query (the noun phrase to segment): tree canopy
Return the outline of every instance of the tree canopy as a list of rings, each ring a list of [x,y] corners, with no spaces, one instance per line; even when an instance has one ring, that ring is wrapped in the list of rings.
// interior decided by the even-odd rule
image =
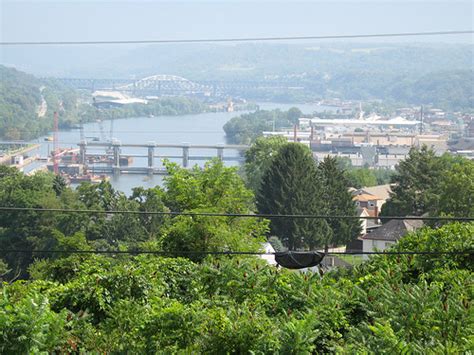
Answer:
[[[445,255],[419,255],[377,256],[352,270],[310,274],[278,269],[254,257],[213,257],[197,263],[184,258],[171,258],[148,255],[112,257],[92,255],[74,255],[47,260],[37,260],[31,267],[32,281],[3,284],[0,299],[0,351],[4,353],[39,352],[122,352],[145,353],[158,352],[263,353],[390,353],[397,352],[421,354],[428,352],[465,353],[472,348],[471,289],[473,262],[467,254],[449,256],[448,260]],[[427,228],[406,236],[391,251],[463,251],[474,243],[474,224],[450,224],[436,230]]]
[[[474,162],[465,158],[452,156],[448,154],[441,156],[436,156],[433,150],[424,146],[419,149],[413,148],[410,152],[408,158],[400,163],[396,168],[396,173],[392,179],[394,185],[388,201],[382,208],[381,215],[388,216],[398,216],[412,215],[419,216],[427,214],[435,216],[445,214],[459,216],[473,216],[472,201],[474,181]]]
[[[305,273],[278,268],[253,255],[222,255],[188,254],[187,251],[259,251],[268,229],[268,222],[259,218],[93,213],[3,211],[0,215],[0,250],[19,249],[28,252],[2,253],[0,276],[4,281],[0,298],[0,353],[74,352],[195,353],[422,353],[431,352],[464,353],[472,349],[471,292],[473,261],[474,223],[451,223],[434,229],[426,227],[404,237],[389,250],[396,252],[421,252],[425,254],[378,255],[351,269],[337,269],[329,272]],[[108,210],[254,213],[255,207],[252,192],[246,188],[236,169],[226,167],[216,159],[204,167],[187,170],[167,162],[168,174],[163,188],[136,188],[129,197],[115,190],[106,182],[96,185],[82,184],[76,191],[64,186],[60,180],[47,173],[26,176],[12,168],[0,167],[0,206]],[[306,146],[292,143],[282,146],[264,174],[261,193],[270,195],[266,208],[280,207],[289,213],[312,213],[311,207],[328,208],[321,200],[346,201],[344,175],[334,159],[327,159],[317,166]],[[434,208],[456,214],[472,198],[461,194],[472,190],[472,167],[463,158],[440,157],[450,174],[441,174],[442,198],[435,199]],[[293,219],[276,225],[288,239],[283,241],[292,248],[324,246],[332,232],[347,227],[342,225],[302,223],[305,219]],[[446,189],[450,180],[460,192]],[[83,253],[88,251],[111,252],[107,254]],[[43,253],[39,250],[53,250],[57,253]],[[152,255],[153,250],[166,255]],[[259,196],[256,205],[263,206]]]
[[[357,216],[356,207],[353,201],[352,196],[348,189],[349,183],[346,178],[344,170],[340,169],[336,158],[327,156],[318,164],[318,170],[321,177],[320,186],[321,195],[320,214],[331,216]],[[355,219],[334,219],[326,221],[331,231],[324,243],[326,250],[329,245],[341,245],[346,244],[356,238],[361,233],[361,225],[359,220]]]
[[[262,180],[264,174],[281,148],[288,143],[285,137],[278,136],[266,138],[260,136],[245,153],[245,163],[243,169],[247,186],[255,192],[259,190]]]
[[[309,149],[298,143],[290,143],[281,148],[269,167],[264,173],[257,197],[257,206],[260,213],[267,214],[318,214],[320,192],[318,188],[319,178],[314,160]],[[318,244],[320,226],[320,221],[312,219],[287,219],[280,218],[272,220],[271,226],[271,234],[278,236],[286,247],[292,250],[305,249]]]
[[[94,250],[138,250],[148,247],[169,252],[195,250],[204,251],[259,250],[267,232],[268,225],[266,221],[225,217],[215,220],[194,217],[136,214],[106,213],[86,214],[25,211],[5,211],[0,214],[0,249],[14,249],[31,251],[27,253],[10,253],[2,257],[8,264],[10,270],[9,277],[19,276],[23,278],[28,277],[28,268],[35,258],[48,258],[34,250],[53,249],[59,246],[59,240],[75,240]],[[69,209],[86,209],[102,211],[125,210],[135,212],[165,212],[170,211],[181,212],[253,213],[255,209],[253,193],[246,188],[236,169],[225,167],[222,162],[216,160],[206,164],[203,169],[196,167],[191,171],[167,162],[168,175],[165,179],[165,188],[156,187],[149,189],[135,188],[130,197],[115,190],[108,181],[97,184],[82,184],[75,190],[63,186],[52,174],[40,173],[30,176],[25,175],[12,168],[0,166],[0,206]]]

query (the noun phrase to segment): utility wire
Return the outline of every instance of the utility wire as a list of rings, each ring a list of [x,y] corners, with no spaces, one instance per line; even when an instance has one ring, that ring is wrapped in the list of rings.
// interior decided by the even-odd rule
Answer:
[[[34,212],[71,213],[98,214],[120,214],[143,215],[159,215],[182,216],[188,216],[192,217],[196,216],[211,217],[234,217],[257,218],[266,218],[271,219],[276,218],[299,219],[352,219],[356,220],[365,219],[369,220],[372,219],[378,220],[379,219],[411,220],[434,221],[474,221],[474,217],[431,216],[365,216],[343,215],[323,215],[303,214],[299,215],[291,214],[275,214],[225,213],[203,212],[184,212],[162,211],[145,211],[123,210],[72,209],[50,208],[22,207],[17,207],[1,206],[0,211],[21,212],[25,212],[29,211]]]
[[[17,46],[26,45],[30,46],[41,45],[106,45],[129,44],[155,44],[178,43],[204,43],[227,42],[247,42],[280,41],[320,40],[331,39],[343,39],[366,38],[401,37],[426,36],[452,35],[469,34],[473,34],[474,30],[461,30],[457,31],[441,31],[419,32],[391,33],[367,34],[325,35],[308,36],[256,37],[228,38],[212,38],[190,39],[161,39],[139,40],[115,40],[93,41],[4,41],[0,42],[0,46]]]
[[[155,251],[148,250],[140,251],[108,250],[37,250],[15,249],[0,249],[0,253],[46,253],[50,254],[54,253],[67,254],[137,254],[171,255],[253,255],[277,255],[285,252],[258,252],[236,251]],[[470,250],[466,251],[409,251],[393,252],[387,251],[359,252],[355,251],[341,252],[329,252],[324,255],[474,255],[474,250]],[[321,251],[306,251],[309,253],[315,252],[320,253],[325,253]]]

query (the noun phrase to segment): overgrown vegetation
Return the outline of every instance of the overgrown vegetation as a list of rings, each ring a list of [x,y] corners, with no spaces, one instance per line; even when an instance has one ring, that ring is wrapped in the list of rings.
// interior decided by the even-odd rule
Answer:
[[[168,258],[152,256],[119,257],[72,255],[68,257],[36,261],[31,267],[32,281],[4,284],[0,304],[0,351],[8,353],[29,352],[144,352],[279,353],[424,353],[428,352],[463,353],[472,350],[473,324],[469,317],[471,313],[473,260],[465,255],[444,256],[424,255],[379,256],[349,272],[329,273],[321,277],[318,273],[308,274],[278,269],[252,257],[210,257],[198,263],[182,258]],[[437,230],[426,229],[403,238],[393,250],[414,251],[464,251],[474,244],[474,225],[451,224]],[[70,243],[64,241],[58,246],[71,249]]]
[[[0,211],[0,250],[14,249],[18,252],[3,252],[0,273],[4,281],[0,298],[0,353],[75,352],[196,353],[466,353],[472,349],[472,288],[474,265],[471,252],[474,248],[474,223],[452,223],[433,229],[427,227],[404,237],[391,251],[450,252],[454,254],[382,255],[349,270],[342,269],[324,273],[304,273],[277,268],[254,256],[189,254],[188,251],[258,251],[269,234],[269,221],[255,218],[186,216],[104,213],[113,210],[237,213],[250,214],[255,212],[254,197],[234,168],[227,168],[217,160],[190,171],[166,162],[169,173],[162,188],[135,188],[129,197],[115,190],[106,182],[97,185],[83,184],[76,190],[69,189],[60,178],[44,173],[26,176],[12,168],[0,166],[0,206],[98,210],[103,213],[16,211]],[[342,201],[348,189],[336,160],[327,160],[317,167],[308,157],[306,147],[293,143],[280,146],[272,141],[270,163],[263,165],[258,149],[253,149],[254,163],[262,168],[263,188],[277,181],[270,178],[285,159],[294,171],[303,168],[318,179],[299,180],[310,190],[299,190],[298,194],[313,191],[324,201]],[[455,191],[440,183],[438,203],[446,214],[464,215],[469,197],[460,196],[472,190]],[[464,187],[474,180],[471,161],[451,158],[450,175],[454,190]],[[412,179],[425,179],[417,161],[436,159],[425,149],[411,153],[411,159],[397,172],[402,176],[410,170]],[[340,242],[349,234],[344,226],[327,223]],[[118,254],[116,251],[159,251],[166,255]],[[104,255],[73,252],[94,250],[111,253]],[[300,213],[310,202],[301,196]],[[338,214],[337,210],[323,209],[323,213]],[[473,216],[472,205],[467,205],[468,215]],[[339,203],[321,208],[345,207]],[[441,169],[441,165],[429,164],[431,169]],[[433,177],[445,174],[432,170]],[[320,188],[307,185],[323,182]]]

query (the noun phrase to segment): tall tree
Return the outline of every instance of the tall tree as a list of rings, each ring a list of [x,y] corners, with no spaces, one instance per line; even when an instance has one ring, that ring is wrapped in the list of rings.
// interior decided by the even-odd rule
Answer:
[[[245,173],[245,179],[248,187],[257,192],[260,186],[264,174],[281,148],[288,143],[285,137],[278,136],[265,138],[261,137],[257,138],[255,142],[245,154],[245,163],[243,168]]]
[[[217,159],[207,163],[203,168],[196,166],[191,170],[184,169],[173,163],[165,163],[169,174],[165,179],[165,188],[164,203],[172,211],[223,213],[253,213],[255,209],[254,196],[250,190],[246,188],[235,167],[225,167],[222,162]],[[218,218],[180,216],[172,219],[172,225],[165,230],[162,240],[162,246],[165,251],[173,251],[173,255],[181,255],[200,261],[204,255],[190,255],[185,252],[192,251],[258,251],[268,229],[268,221],[251,218],[222,217]],[[185,251],[181,254],[175,251]]]
[[[382,206],[381,216],[402,216],[411,215],[420,216],[429,211],[432,206],[437,203],[438,193],[436,190],[443,172],[442,160],[436,157],[434,151],[424,146],[420,149],[412,148],[406,160],[401,161],[396,168],[396,173],[391,181],[395,184],[390,195],[390,199]]]
[[[320,184],[315,163],[309,149],[298,143],[289,143],[281,148],[278,154],[264,174],[260,188],[257,195],[257,206],[260,213],[269,214],[317,214],[319,210],[319,193],[318,188]],[[291,250],[304,249],[317,245],[321,237],[321,222],[314,219],[304,219],[296,218],[290,219],[276,218],[271,221],[271,234],[279,237],[283,244]]]
[[[345,176],[344,170],[339,168],[337,158],[328,156],[318,165],[318,169],[321,179],[321,202],[322,204],[321,213],[328,216],[341,215],[356,216],[357,214],[355,205],[352,199],[352,196],[348,190],[349,184]],[[360,220],[355,219],[333,219],[326,220],[331,232],[327,236],[324,246],[326,251],[330,245],[338,245],[345,244],[353,239],[360,234],[361,230]]]
[[[433,208],[431,214],[434,215],[447,214],[445,215],[472,217],[474,216],[474,162],[464,158],[462,161],[456,162],[449,167],[442,175],[438,189],[439,197],[438,203]],[[445,156],[441,160],[446,161]]]

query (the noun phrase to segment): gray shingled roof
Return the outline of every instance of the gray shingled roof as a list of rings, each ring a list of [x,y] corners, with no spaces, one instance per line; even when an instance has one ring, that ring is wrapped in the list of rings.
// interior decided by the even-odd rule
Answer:
[[[419,220],[391,220],[380,227],[376,229],[372,232],[364,235],[361,239],[376,240],[397,241],[406,234],[419,228],[423,226],[423,221]]]

